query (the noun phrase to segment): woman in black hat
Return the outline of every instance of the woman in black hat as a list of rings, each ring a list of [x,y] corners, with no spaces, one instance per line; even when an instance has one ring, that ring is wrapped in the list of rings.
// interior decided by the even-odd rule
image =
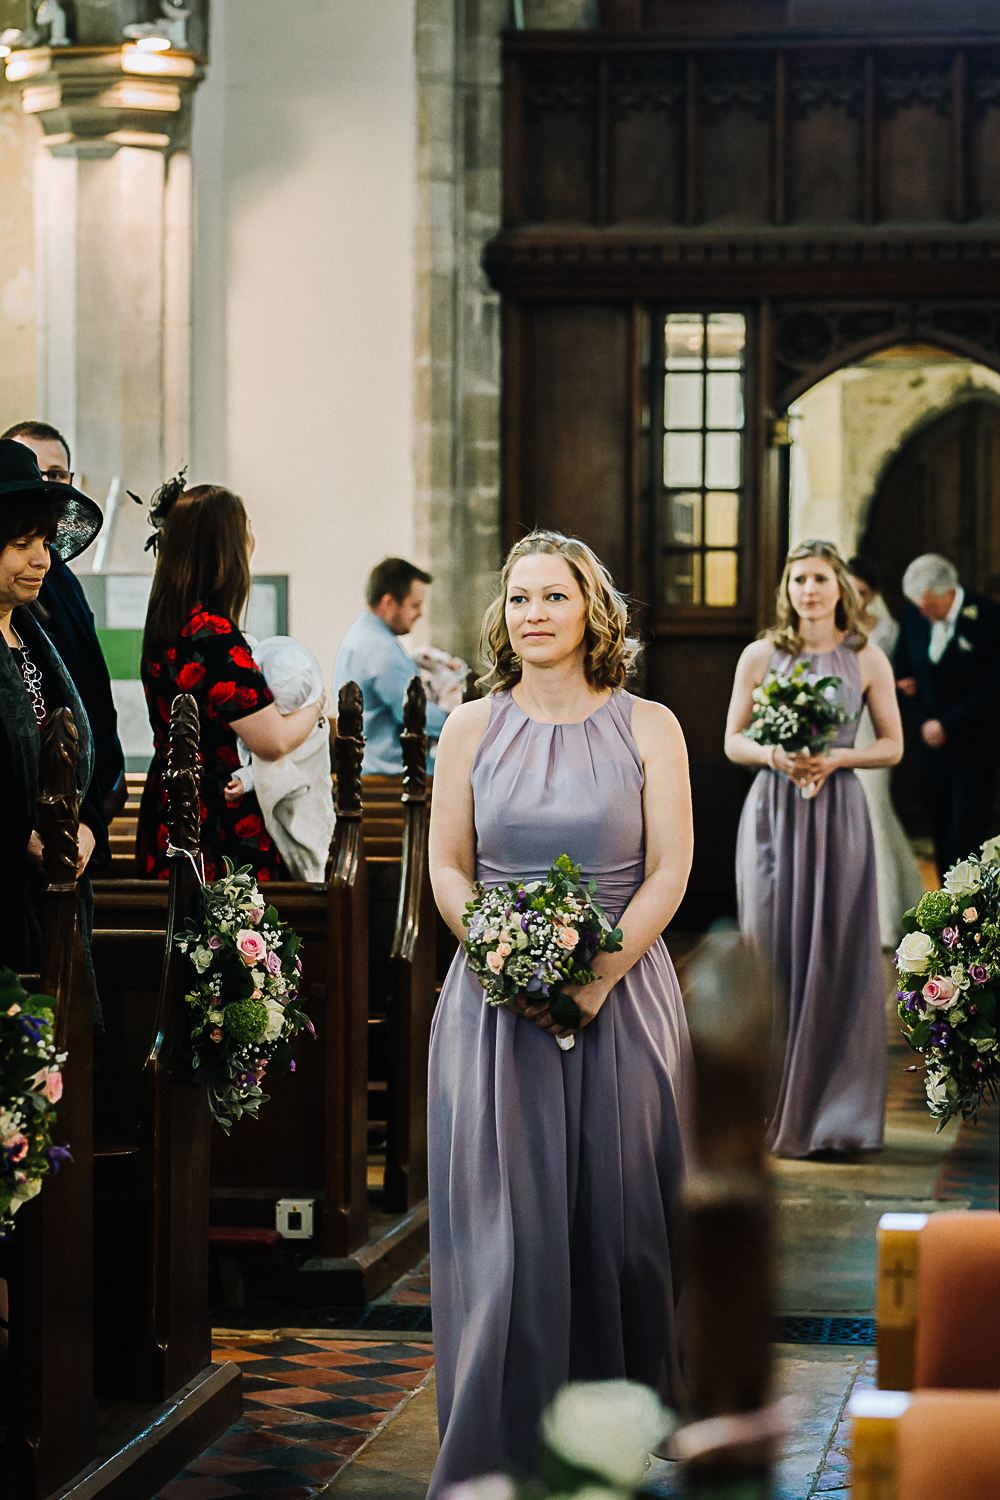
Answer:
[[[100,806],[88,797],[93,765],[92,741],[86,713],[62,661],[32,611],[53,554],[67,561],[81,553],[99,532],[103,519],[100,509],[80,491],[44,480],[31,450],[16,441],[0,440],[0,962],[23,972],[38,969],[40,939],[37,899],[42,850],[37,830],[38,774],[42,727],[55,708],[67,707],[72,711],[79,735],[77,778],[82,798],[78,874],[82,877],[94,845],[94,830],[104,827]]]

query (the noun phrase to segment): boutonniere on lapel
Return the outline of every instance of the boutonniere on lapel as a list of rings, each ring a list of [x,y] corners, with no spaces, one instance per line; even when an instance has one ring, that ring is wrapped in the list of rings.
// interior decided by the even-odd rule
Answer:
[[[962,618],[974,621],[978,620],[978,606],[974,604],[970,604],[962,609],[960,613]]]
[[[968,652],[972,651],[975,649],[972,643],[964,637],[960,635],[957,638],[957,642],[959,649]]]

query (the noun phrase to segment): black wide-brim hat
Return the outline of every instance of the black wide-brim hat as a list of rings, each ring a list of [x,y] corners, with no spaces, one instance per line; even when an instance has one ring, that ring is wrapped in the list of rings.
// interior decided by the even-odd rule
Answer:
[[[76,487],[43,479],[34,452],[23,443],[10,439],[0,439],[0,513],[10,500],[19,495],[38,494],[59,502],[63,510],[50,550],[66,563],[84,551],[96,537],[103,524],[103,513],[97,504]]]

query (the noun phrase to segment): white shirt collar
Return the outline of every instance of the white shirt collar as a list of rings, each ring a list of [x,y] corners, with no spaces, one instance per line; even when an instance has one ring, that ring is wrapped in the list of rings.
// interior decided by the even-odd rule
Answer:
[[[945,619],[932,622],[928,647],[928,659],[935,664],[940,661],[955,633],[956,623],[964,604],[965,596],[964,590],[960,584],[956,589],[953,602]]]

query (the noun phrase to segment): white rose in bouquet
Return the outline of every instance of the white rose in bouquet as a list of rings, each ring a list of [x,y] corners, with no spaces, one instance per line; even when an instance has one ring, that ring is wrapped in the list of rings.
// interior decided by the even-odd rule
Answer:
[[[672,1431],[673,1419],[650,1387],[622,1380],[595,1382],[574,1382],[563,1387],[541,1418],[540,1431],[543,1442],[555,1456],[580,1469],[589,1470],[617,1486],[633,1488],[641,1482],[651,1451]]]
[[[962,861],[954,866],[945,874],[943,883],[946,890],[952,895],[971,895],[980,889],[981,883],[978,865],[968,861]]]
[[[445,1493],[445,1500],[515,1500],[516,1488],[512,1479],[506,1475],[494,1473],[460,1483],[449,1487]]]
[[[987,840],[982,846],[982,861],[989,863],[1000,863],[1000,836],[996,836]]]
[[[936,953],[936,943],[927,933],[916,931],[904,936],[895,955],[897,966],[901,971],[916,974],[925,974]]]
[[[281,1033],[285,1019],[284,1008],[275,1000],[268,998],[265,1002],[268,1015],[268,1021],[263,1040],[269,1042],[277,1040]]]

